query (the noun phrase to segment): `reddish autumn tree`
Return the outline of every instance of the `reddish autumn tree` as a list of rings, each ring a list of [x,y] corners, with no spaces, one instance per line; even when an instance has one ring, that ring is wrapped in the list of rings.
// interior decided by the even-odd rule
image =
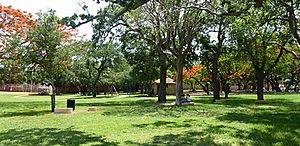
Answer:
[[[35,23],[32,17],[32,14],[25,12],[27,11],[22,11],[18,9],[13,9],[12,6],[6,6],[0,5],[0,40],[1,40],[0,44],[0,48],[3,52],[4,47],[8,45],[9,41],[16,38],[20,39],[20,43],[26,42],[25,41],[27,37],[26,33],[29,29],[33,27]]]
[[[193,84],[196,84],[201,86],[204,92],[207,92],[205,93],[209,94],[209,87],[210,79],[210,75],[204,65],[198,64],[199,65],[192,66],[188,68],[186,66],[183,70],[183,75],[185,83],[188,83],[192,85],[193,87]]]
[[[21,45],[25,43],[27,38],[26,32],[31,28],[34,26],[35,22],[33,19],[31,14],[17,9],[13,9],[12,6],[6,6],[0,5],[0,63],[1,67],[0,70],[1,70],[0,77],[4,83],[18,83],[23,77],[22,73],[20,75],[21,69],[19,65],[20,63],[17,59],[17,54],[15,50],[16,46],[21,44]]]

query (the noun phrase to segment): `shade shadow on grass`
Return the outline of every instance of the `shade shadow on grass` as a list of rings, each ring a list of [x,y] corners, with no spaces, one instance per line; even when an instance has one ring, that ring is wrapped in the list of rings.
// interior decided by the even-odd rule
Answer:
[[[196,106],[161,106],[157,104],[147,100],[145,104],[142,100],[137,103],[136,102],[132,103],[122,104],[122,106],[118,106],[119,105],[118,104],[114,104],[112,105],[117,105],[115,108],[110,108],[110,110],[105,111],[101,114],[103,115],[110,116],[158,116],[171,117],[192,116],[203,116],[212,115],[213,113],[206,111],[200,107]]]
[[[37,116],[47,114],[50,112],[49,105],[49,102],[9,102],[3,103],[5,102],[0,102],[0,111],[3,111],[1,112],[0,113],[0,117],[7,117],[26,116]],[[45,109],[49,109],[49,110],[45,110]]]
[[[155,106],[155,102],[152,100],[137,100],[133,101],[116,101],[100,102],[94,102],[80,103],[76,103],[77,106],[126,106],[124,107],[129,106],[140,106],[144,107],[151,106]]]
[[[285,108],[289,110],[299,110],[300,108],[300,103],[298,102],[291,102],[290,99],[280,98],[267,98],[266,97],[265,102],[259,103],[256,98],[251,99],[247,98],[246,99],[242,97],[231,97],[227,99],[222,101],[222,102],[214,103],[209,99],[212,97],[203,97],[199,96],[201,97],[194,97],[194,98],[193,102],[211,106],[223,106],[231,108],[243,107],[248,108],[255,108],[260,105],[263,105],[277,107],[280,109],[281,108]]]
[[[43,128],[45,129],[37,128],[32,128],[34,129],[20,130],[16,130],[12,129],[5,132],[0,133],[0,145],[5,145],[9,146],[18,145],[30,145],[34,146],[43,145],[55,145],[70,146],[74,146],[85,145],[90,143],[94,145],[118,145],[118,143],[114,142],[110,142],[105,139],[104,137],[96,135],[89,134],[79,131],[74,130],[71,128],[64,129],[50,128]]]
[[[142,128],[149,127],[161,128],[165,127],[174,128],[184,128],[191,127],[192,125],[188,123],[182,123],[184,124],[175,122],[163,121],[157,121],[153,123],[141,124],[133,124],[134,127]]]
[[[273,145],[277,144],[282,145],[300,145],[300,127],[299,123],[300,119],[300,113],[295,113],[291,112],[285,113],[278,113],[262,112],[258,113],[228,113],[217,118],[221,121],[232,122],[237,122],[249,124],[259,124],[264,125],[269,127],[263,129],[255,128],[249,130],[251,131],[244,133],[246,132],[241,132],[234,135],[242,139],[248,140],[252,140],[252,145]]]
[[[38,116],[52,113],[49,111],[51,110],[43,110],[39,111],[32,111],[16,112],[10,112],[0,113],[0,118],[3,117],[10,117],[25,116]]]
[[[214,140],[210,135],[206,135],[202,132],[196,131],[186,131],[186,132],[179,134],[169,134],[158,136],[153,137],[151,141],[149,142],[143,143],[139,143],[131,141],[126,141],[125,143],[128,145],[132,145],[151,146],[183,146],[181,145],[188,146],[205,146],[212,145],[217,146],[222,144],[217,144]],[[225,143],[224,143],[221,145],[230,145]]]
[[[184,127],[188,130],[179,134],[170,134],[154,136],[150,142],[139,143],[132,141],[126,141],[126,144],[131,145],[161,145],[165,146],[170,145],[230,145],[248,145],[259,146],[276,145],[289,146],[291,145],[296,146],[300,145],[300,138],[299,127],[296,122],[298,119],[297,117],[290,122],[281,127],[279,126],[288,120],[284,120],[281,122],[275,123],[275,125],[272,125],[272,121],[269,123],[265,122],[262,120],[260,121],[254,120],[250,122],[254,126],[255,124],[259,124],[266,123],[265,125],[269,124],[272,126],[264,127],[257,126],[250,128],[242,128],[238,126],[234,126],[231,124],[225,125],[227,124],[204,123],[197,125],[204,128],[200,131],[193,130],[193,127]],[[158,128],[165,128],[172,124],[171,128],[185,128],[180,126],[182,122],[178,122],[158,121],[153,123],[137,125],[132,125],[141,128],[146,128],[150,126]],[[247,117],[239,115],[238,116],[245,121],[252,117]],[[221,119],[229,123],[234,121],[223,119]],[[276,120],[283,120],[280,118]],[[270,120],[269,118],[266,119]]]

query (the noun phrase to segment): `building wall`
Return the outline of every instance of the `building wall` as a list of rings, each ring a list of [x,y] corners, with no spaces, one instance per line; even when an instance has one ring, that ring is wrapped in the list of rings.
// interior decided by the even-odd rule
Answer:
[[[184,90],[191,89],[191,85],[189,84],[183,84],[183,88]],[[199,89],[198,90],[202,89],[202,86],[200,85],[193,85],[195,89]]]
[[[168,95],[175,95],[176,93],[176,84],[167,84],[166,93]],[[154,94],[158,94],[158,88],[159,84],[155,84],[157,83],[153,84],[152,83],[152,87],[154,91]]]

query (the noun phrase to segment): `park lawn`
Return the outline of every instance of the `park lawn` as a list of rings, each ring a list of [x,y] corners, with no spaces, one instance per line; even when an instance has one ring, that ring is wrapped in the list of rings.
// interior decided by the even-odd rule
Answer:
[[[228,100],[217,103],[210,102],[212,97],[204,96],[191,96],[195,106],[160,106],[156,104],[156,97],[150,97],[138,95],[100,96],[93,99],[76,95],[71,95],[57,96],[57,107],[65,107],[67,98],[76,98],[76,109],[74,113],[70,114],[53,114],[49,112],[50,108],[50,96],[30,96],[26,94],[14,93],[9,94],[0,92],[0,145],[92,145],[206,145],[280,145],[285,146],[296,145],[300,145],[300,94],[265,95],[266,103],[256,103],[256,95],[231,95]],[[88,106],[97,106],[97,112],[87,112]],[[168,102],[176,101],[174,96],[168,96]]]

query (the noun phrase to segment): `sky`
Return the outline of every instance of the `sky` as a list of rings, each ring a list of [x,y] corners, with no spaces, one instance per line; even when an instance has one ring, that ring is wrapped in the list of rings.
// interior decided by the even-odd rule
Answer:
[[[89,13],[93,15],[94,13],[95,15],[98,9],[107,5],[108,4],[104,2],[99,4],[92,0],[0,0],[0,4],[4,5],[5,6],[11,5],[13,9],[18,9],[32,13],[35,17],[35,13],[36,13],[40,11],[46,12],[48,9],[52,9],[56,10],[58,16],[62,18],[62,17],[71,16],[75,13],[79,14],[83,13],[87,13],[85,12],[84,12],[80,5],[84,4],[83,1],[88,7]],[[89,23],[78,27],[79,33],[81,35],[86,35],[85,39],[90,39],[92,35],[91,23]]]

